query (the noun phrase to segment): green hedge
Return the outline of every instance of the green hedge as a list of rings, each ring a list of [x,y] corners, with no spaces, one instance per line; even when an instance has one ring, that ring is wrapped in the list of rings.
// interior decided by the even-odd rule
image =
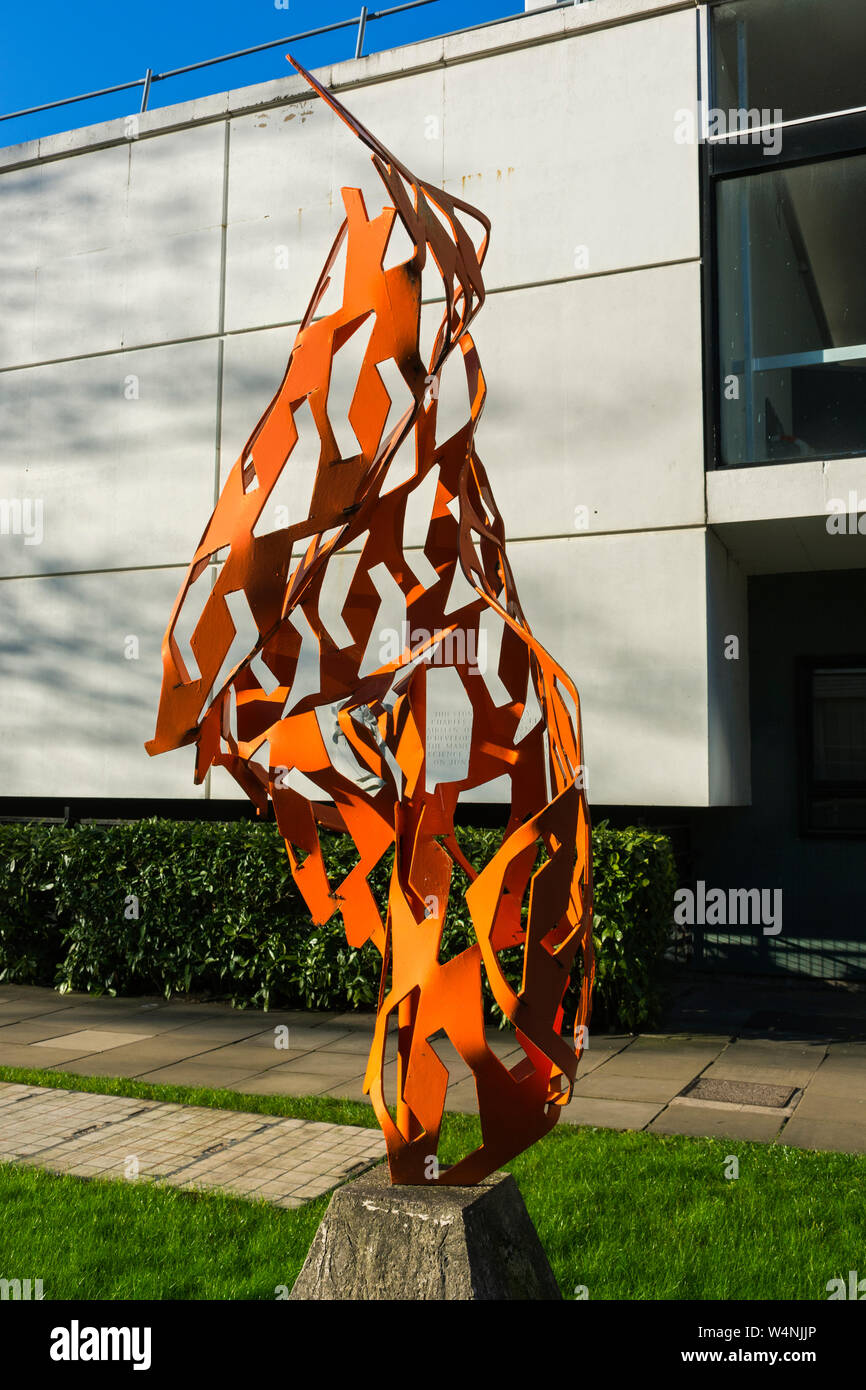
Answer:
[[[272,822],[191,823],[152,819],[107,826],[0,825],[0,981],[49,985],[59,989],[112,994],[189,994],[230,1000],[235,1005],[337,1009],[375,1006],[381,959],[371,944],[358,951],[347,945],[339,912],[323,927],[314,927],[290,876],[285,849]],[[658,1009],[657,970],[669,938],[675,879],[673,852],[666,836],[642,829],[613,830],[603,823],[594,828],[597,972],[593,1026],[635,1029],[654,1023]],[[462,892],[467,880],[457,872],[442,950],[450,956],[474,938]],[[468,859],[479,867],[501,841],[501,831],[461,826],[457,836]],[[338,883],[358,859],[347,836],[322,834],[332,880]],[[379,904],[386,899],[390,861],[383,859],[371,879]],[[513,951],[512,969],[517,971],[520,949]]]

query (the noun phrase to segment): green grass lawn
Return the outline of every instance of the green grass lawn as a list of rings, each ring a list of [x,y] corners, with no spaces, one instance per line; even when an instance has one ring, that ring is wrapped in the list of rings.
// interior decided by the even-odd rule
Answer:
[[[510,1164],[566,1299],[584,1285],[590,1299],[825,1299],[827,1281],[864,1266],[866,1255],[866,1157],[808,1152],[782,1146],[588,1129],[561,1124],[545,1139]],[[291,1286],[326,1207],[327,1196],[291,1212],[228,1196],[184,1192],[154,1184],[78,1179],[5,1163],[0,1166],[0,1277],[43,1278],[45,1298],[274,1298],[279,1285]],[[0,1079],[375,1126],[369,1105],[318,1098],[246,1097],[235,1093],[0,1068]],[[447,1115],[439,1158],[448,1165],[479,1140],[476,1117]],[[726,1155],[739,1157],[739,1178],[724,1177]]]

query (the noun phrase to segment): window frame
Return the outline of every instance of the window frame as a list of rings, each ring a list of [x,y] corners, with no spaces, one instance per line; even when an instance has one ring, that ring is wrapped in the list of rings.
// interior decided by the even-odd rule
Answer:
[[[782,149],[777,153],[764,153],[764,145],[748,143],[739,144],[737,139],[700,139],[699,182],[701,206],[702,311],[704,342],[705,471],[779,466],[806,461],[801,458],[724,462],[722,455],[721,417],[722,391],[718,273],[719,265],[718,224],[716,214],[716,190],[719,183],[778,169],[804,166],[857,154],[866,155],[866,110],[844,114],[828,113],[781,123],[776,129],[783,131]],[[713,9],[730,0],[714,0],[709,6],[706,40],[707,108],[715,109],[713,58]],[[866,452],[833,456],[841,458],[865,457]]]
[[[828,653],[798,657],[796,663],[796,711],[795,728],[798,747],[799,833],[802,838],[813,840],[866,840],[866,829],[827,829],[814,827],[811,822],[811,808],[816,796],[837,797],[841,799],[866,799],[866,780],[843,782],[818,781],[813,774],[814,705],[812,693],[812,678],[815,670],[855,667],[866,667],[866,650],[855,653]]]

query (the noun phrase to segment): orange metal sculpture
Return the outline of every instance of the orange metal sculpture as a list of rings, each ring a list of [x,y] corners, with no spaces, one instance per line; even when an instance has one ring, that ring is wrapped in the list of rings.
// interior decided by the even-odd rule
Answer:
[[[214,765],[224,766],[265,815],[270,797],[294,877],[316,923],[341,910],[351,946],[373,941],[383,957],[379,1004],[365,1083],[386,1137],[393,1183],[477,1183],[552,1128],[571,1092],[589,1013],[593,977],[591,841],[582,764],[579,702],[575,686],[532,635],[521,608],[505,551],[504,528],[473,440],[487,389],[469,326],[485,299],[481,272],[491,224],[478,209],[412,175],[305,70],[289,60],[367,146],[392,203],[370,220],[359,189],[343,189],[346,216],[296,337],[283,381],[229,475],[173,609],[163,648],[164,679],[152,754],[197,743],[196,782]],[[435,1162],[449,1073],[436,1048],[443,1034],[470,1069],[477,1091],[483,1143],[441,1175]],[[502,776],[510,780],[511,814],[500,847],[485,867],[469,864],[454,837],[457,797]],[[356,443],[341,454],[332,377],[339,354],[362,331],[368,338],[347,415]],[[465,896],[477,940],[450,960],[441,958],[441,941],[455,862],[471,880]],[[339,885],[328,882],[317,826],[349,832],[359,861]],[[511,1025],[518,1063],[500,1060],[484,1038],[482,977]],[[428,357],[421,354],[422,272],[440,276],[445,308]],[[465,418],[457,429],[440,427],[440,386],[448,363],[469,390]],[[303,500],[296,450],[307,410],[314,426],[314,486]],[[381,921],[367,876],[392,846],[395,850],[386,921]],[[196,597],[203,602],[188,645],[199,672],[191,675],[180,651],[178,624]],[[341,305],[317,318],[340,251],[347,255]],[[426,535],[417,551],[406,546],[406,515],[426,497]],[[574,969],[578,974],[574,1045],[562,1035],[564,995]],[[403,263],[384,268],[398,218],[414,248]],[[253,637],[240,659],[231,651],[241,605],[248,605]],[[273,503],[283,473],[296,481],[293,519]],[[522,949],[522,983],[514,990],[507,981],[501,953]],[[384,1062],[389,1025],[398,1031],[397,1068]],[[383,376],[408,398],[398,420]],[[385,624],[386,600],[395,602],[403,621]],[[477,246],[463,219],[482,233]]]

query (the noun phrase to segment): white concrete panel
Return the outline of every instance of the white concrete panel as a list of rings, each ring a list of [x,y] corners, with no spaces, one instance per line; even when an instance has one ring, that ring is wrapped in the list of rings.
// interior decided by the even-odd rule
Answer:
[[[120,348],[123,342],[124,306],[128,270],[123,245],[115,245],[105,249],[53,259],[36,268],[34,289],[32,348],[27,357],[13,349],[8,360],[12,366],[25,362],[46,362],[65,357],[72,358],[82,353],[108,352]]]
[[[3,146],[0,150],[0,172],[11,171],[30,163],[37,161],[39,156],[39,139]]]
[[[124,346],[147,345],[215,333],[219,326],[221,235],[219,228],[188,233],[150,242],[135,241],[126,251],[122,342]]]
[[[35,542],[10,522],[7,534],[0,534],[0,576],[189,562],[213,505],[218,349],[214,340],[87,359],[0,373],[0,500],[39,505],[43,521],[41,541]]]
[[[510,538],[704,523],[704,489],[699,266],[690,264],[622,274],[489,296],[472,329],[489,390],[476,441]]]
[[[695,12],[684,11],[572,36],[553,44],[521,48],[446,68],[444,106],[445,188],[481,208],[494,222],[485,277],[489,288],[699,256],[698,149],[675,141],[676,111],[695,109],[697,93]]]
[[[374,218],[388,199],[371,163],[370,152],[319,98],[239,117],[231,122],[229,166],[225,325],[229,330],[301,320],[308,304],[330,247],[345,215],[340,189],[357,186],[364,193],[368,215]],[[351,92],[350,109],[417,174],[439,184],[442,166],[442,139],[426,139],[428,113],[440,122],[443,74],[427,73]]]
[[[565,0],[559,0],[554,22],[560,21],[563,29],[569,29],[583,25],[589,26],[599,23],[616,23],[632,18],[639,18],[644,11],[652,13],[666,9],[674,10],[681,7],[681,0],[614,0],[594,0],[588,9],[577,8],[587,0],[579,0],[577,5]],[[550,20],[550,0],[525,0],[524,12],[547,9],[545,19]]]
[[[15,360],[16,356],[29,358],[33,348],[33,327],[38,251],[38,198],[42,175],[40,167],[33,167],[7,172],[0,179],[0,225],[3,229],[0,249],[0,362]]]
[[[129,152],[125,147],[90,151],[79,160],[65,160],[3,174],[0,180],[0,221],[3,227],[0,273],[4,311],[0,318],[0,365],[9,365],[119,346],[123,311],[123,269],[121,248],[125,229]]]
[[[35,208],[37,227],[38,263],[43,266],[71,255],[83,255],[123,243],[127,226],[127,191],[129,182],[131,153],[129,144],[121,144],[108,149],[89,150],[78,157],[45,162],[41,165],[41,184]]]
[[[158,240],[221,226],[222,218],[226,128],[224,121],[161,135],[157,137],[130,141],[130,164],[127,203],[127,234],[136,242]]]
[[[281,383],[297,329],[293,327],[229,335],[224,345],[220,474],[222,486],[244,445]]]
[[[55,797],[202,797],[203,791],[192,783],[194,749],[187,748],[151,759],[142,746],[154,733],[161,678],[161,642],[175,594],[183,575],[177,569],[0,581],[0,665],[3,671],[3,716],[0,722],[0,787],[4,796]],[[138,659],[126,659],[129,636],[138,638]]]
[[[508,549],[523,608],[534,633],[574,680],[580,694],[590,801],[596,805],[708,805],[707,714],[706,562],[703,530],[689,530],[514,543]]]
[[[0,338],[0,365],[13,365],[215,332],[218,327],[225,127],[216,124],[98,149],[30,169],[10,172],[0,177],[0,211],[11,242],[0,263],[3,284],[9,283],[23,333],[5,328]]]
[[[852,491],[866,510],[866,458],[823,461],[816,460],[779,463],[758,467],[720,469],[708,473],[706,480],[708,522],[715,525],[801,517],[828,517],[841,510],[829,504],[842,502],[847,512]]]
[[[749,682],[748,593],[746,575],[712,531],[707,531],[707,627],[710,805],[748,805],[751,795],[751,768]]]
[[[210,796],[211,800],[240,802],[248,805],[250,800],[226,768],[217,766],[212,768],[210,772]],[[312,799],[326,799],[321,796]]]
[[[226,247],[226,326],[228,330],[300,320],[311,297],[327,253],[342,219],[342,202],[333,181],[332,156],[337,119],[319,99],[237,118],[231,122]]]

